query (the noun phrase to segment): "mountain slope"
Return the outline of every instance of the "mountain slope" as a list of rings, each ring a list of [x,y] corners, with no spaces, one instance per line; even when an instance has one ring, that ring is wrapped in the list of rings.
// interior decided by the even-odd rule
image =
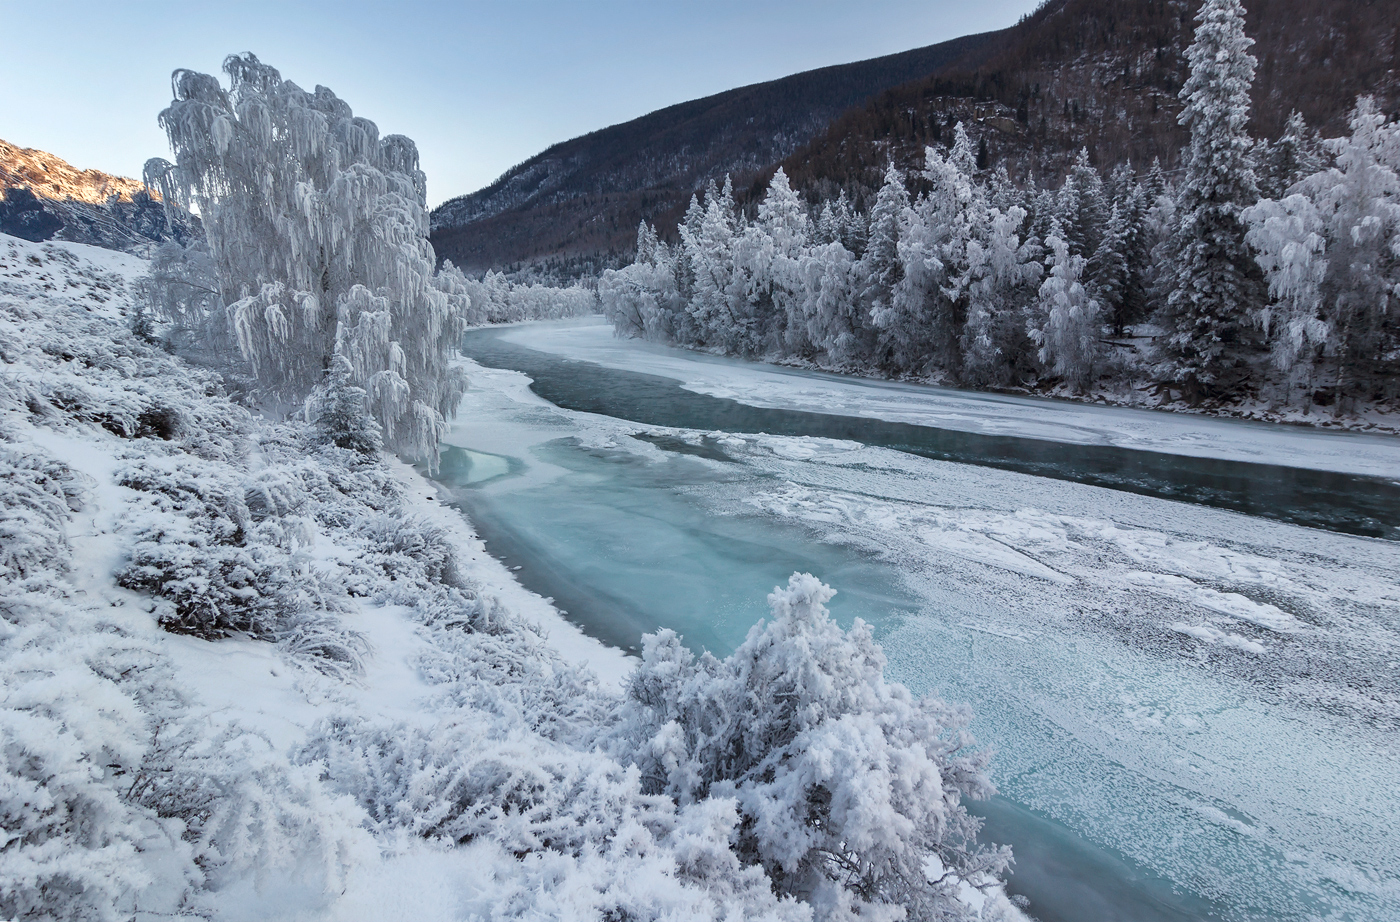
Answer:
[[[594,268],[631,250],[638,221],[646,217],[671,234],[692,192],[726,173],[733,174],[742,198],[758,193],[779,162],[800,189],[828,195],[843,187],[859,199],[876,186],[890,157],[905,169],[919,166],[925,144],[949,143],[955,122],[965,122],[975,141],[986,140],[990,165],[1003,161],[1015,176],[1056,184],[1066,164],[1082,146],[1102,168],[1130,159],[1142,168],[1158,157],[1170,170],[1186,137],[1175,121],[1198,0],[1049,0],[1014,27],[860,64],[828,68],[687,103],[556,146],[511,171],[487,189],[448,202],[435,211],[433,241],[439,255],[471,269],[574,259],[576,269]],[[1400,5],[1390,0],[1248,0],[1248,22],[1259,64],[1254,96],[1255,136],[1277,138],[1293,108],[1329,136],[1339,135],[1358,93],[1375,93],[1388,113],[1400,103]]]
[[[439,256],[473,269],[561,254],[620,252],[629,248],[641,218],[664,219],[683,209],[693,191],[712,179],[764,169],[815,136],[839,113],[881,91],[934,72],[979,50],[1000,33],[986,33],[890,56],[816,70],[683,103],[557,145],[511,170],[486,189],[445,202],[433,213],[433,242]]]
[[[990,162],[1005,161],[1013,176],[1030,175],[1055,185],[1069,160],[1084,146],[1102,168],[1129,160],[1143,168],[1157,158],[1170,170],[1188,137],[1176,120],[1181,108],[1177,95],[1187,75],[1184,53],[1194,34],[1196,0],[1052,0],[985,49],[980,59],[968,57],[933,76],[888,91],[835,121],[823,134],[783,163],[794,183],[813,191],[844,188],[858,196],[877,186],[888,158],[908,169],[920,165],[925,144],[949,141],[945,130],[961,119],[976,140],[987,139]],[[1327,137],[1345,133],[1347,117],[1359,93],[1374,94],[1388,113],[1400,102],[1400,4],[1362,0],[1248,0],[1247,23],[1259,64],[1253,94],[1253,134],[1266,140],[1278,137],[1293,109]]]
[[[142,182],[92,169],[82,170],[43,150],[24,148],[0,140],[0,232],[36,242],[51,239],[123,250],[174,237],[182,241],[199,230],[179,216],[172,227],[158,199],[149,194]]]

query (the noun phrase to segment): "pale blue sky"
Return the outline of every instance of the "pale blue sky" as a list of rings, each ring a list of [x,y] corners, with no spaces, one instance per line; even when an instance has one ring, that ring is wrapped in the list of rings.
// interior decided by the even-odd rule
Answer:
[[[0,138],[21,146],[43,148],[79,166],[137,176],[146,157],[167,155],[167,146],[154,118],[169,100],[169,72],[180,66],[217,74],[224,55],[248,49],[306,88],[326,84],[385,133],[405,133],[417,142],[429,180],[430,203],[476,189],[553,143],[684,100],[817,67],[891,53],[1012,24],[1039,0],[761,0],[694,2],[522,0],[515,2],[305,2],[266,0],[212,4],[158,0],[0,0]]]

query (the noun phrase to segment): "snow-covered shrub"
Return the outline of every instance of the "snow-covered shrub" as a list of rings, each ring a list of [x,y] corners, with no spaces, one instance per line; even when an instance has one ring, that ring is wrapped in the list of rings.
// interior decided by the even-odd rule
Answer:
[[[290,764],[263,735],[237,724],[211,734],[207,727],[185,721],[166,724],[137,771],[133,772],[126,791],[128,799],[161,817],[177,822],[205,888],[216,890],[247,876],[287,875],[290,870],[303,882],[313,882],[328,893],[343,889],[345,876],[370,847],[362,828],[364,816],[349,798],[330,792],[315,769]]]
[[[309,537],[302,517],[279,514],[279,492],[265,479],[251,483],[221,463],[178,458],[131,465],[118,474],[118,484],[143,492],[147,510],[137,518],[129,564],[117,574],[118,585],[152,594],[167,603],[159,615],[165,629],[214,639],[235,632],[282,643],[290,652],[306,653],[320,669],[357,672],[365,649],[363,640],[335,617],[344,607],[340,593],[298,548]],[[248,503],[251,497],[261,514],[256,518]]]
[[[66,540],[66,522],[69,512],[80,507],[82,488],[71,469],[54,459],[31,452],[19,452],[0,442],[0,582],[20,580],[40,570],[48,569],[65,558]]]
[[[645,792],[668,794],[683,806],[715,798],[733,798],[739,807],[736,852],[744,864],[764,867],[778,892],[799,896],[813,905],[821,919],[901,918],[906,907],[914,918],[960,918],[966,909],[956,896],[959,881],[986,885],[1006,866],[1006,853],[979,849],[974,839],[980,824],[958,804],[961,797],[986,797],[993,789],[983,773],[986,755],[968,752],[967,713],[931,698],[915,700],[904,687],[884,681],[884,657],[861,621],[846,633],[830,619],[824,605],[834,593],[810,575],[798,574],[769,597],[774,620],[754,627],[745,642],[727,659],[692,655],[670,630],[646,638],[643,661],[630,681],[619,730],[618,751],[640,767]],[[948,874],[930,882],[926,869],[935,856]]]

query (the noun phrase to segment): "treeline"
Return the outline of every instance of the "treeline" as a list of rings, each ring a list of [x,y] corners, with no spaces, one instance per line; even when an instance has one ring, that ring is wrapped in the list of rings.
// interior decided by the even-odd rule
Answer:
[[[579,283],[563,287],[540,283],[524,283],[511,280],[499,272],[489,272],[479,279],[457,273],[449,264],[445,271],[454,278],[461,277],[459,283],[468,299],[464,317],[469,326],[567,318],[595,313],[598,305],[597,293]]]
[[[1320,142],[1296,113],[1276,142],[1253,141],[1245,132],[1254,67],[1239,0],[1207,0],[1188,56],[1191,75],[1181,92],[1184,123],[1192,134],[1179,171],[1139,174],[1126,164],[1103,177],[1083,151],[1057,190],[1014,184],[1004,170],[978,170],[978,149],[959,124],[949,150],[928,146],[923,170],[907,177],[891,164],[869,210],[855,209],[843,194],[809,207],[779,170],[751,214],[737,205],[729,185],[694,200],[671,246],[643,223],[634,265],[603,275],[602,306],[621,333],[753,357],[794,357],[850,370],[926,377],[970,387],[1087,391],[1152,386],[1164,398],[1218,404],[1258,397],[1279,406],[1335,405],[1338,413],[1400,397],[1400,324],[1389,302],[1400,290],[1400,130],[1363,97],[1352,114],[1350,137]]]

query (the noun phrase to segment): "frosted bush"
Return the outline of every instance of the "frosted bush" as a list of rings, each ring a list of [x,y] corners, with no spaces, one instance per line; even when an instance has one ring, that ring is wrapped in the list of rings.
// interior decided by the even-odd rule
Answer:
[[[1008,861],[1005,852],[980,850],[974,839],[980,824],[958,804],[961,797],[987,797],[993,790],[983,773],[986,755],[968,751],[967,713],[930,698],[915,700],[904,687],[883,680],[884,657],[862,621],[846,633],[831,621],[824,605],[834,592],[804,573],[770,595],[773,620],[754,627],[743,644],[727,659],[692,655],[670,630],[646,638],[642,665],[630,680],[619,732],[619,751],[640,766],[644,792],[670,794],[682,807],[712,798],[734,798],[740,814],[735,850],[744,864],[764,867],[777,890],[809,901],[822,919],[899,918],[903,907],[917,918],[962,918],[966,910],[956,896],[958,880],[990,885]],[[925,868],[933,856],[950,872],[940,881],[928,881]]]
[[[297,547],[309,539],[306,522],[292,514],[292,497],[266,478],[250,483],[220,463],[186,458],[131,466],[118,474],[119,484],[144,492],[146,511],[136,517],[130,563],[117,574],[118,585],[153,594],[168,604],[159,613],[165,629],[214,639],[236,632],[281,643],[290,652],[304,654],[319,668],[333,672],[358,671],[366,648],[363,640],[336,617],[345,609],[340,593]],[[260,514],[256,518],[248,502],[251,497]]]

